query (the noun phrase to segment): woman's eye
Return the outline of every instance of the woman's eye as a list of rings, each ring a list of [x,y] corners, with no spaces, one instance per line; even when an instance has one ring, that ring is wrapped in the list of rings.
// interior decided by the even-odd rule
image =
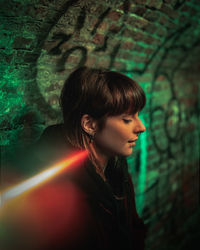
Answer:
[[[128,124],[129,123],[133,120],[125,119],[123,119],[124,123]]]

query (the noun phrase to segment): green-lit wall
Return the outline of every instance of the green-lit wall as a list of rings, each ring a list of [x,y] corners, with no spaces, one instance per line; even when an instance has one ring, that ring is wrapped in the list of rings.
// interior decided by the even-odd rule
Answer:
[[[1,60],[0,69],[0,110],[1,146],[2,152],[6,152],[9,159],[17,148],[32,143],[38,138],[45,127],[58,122],[62,120],[58,104],[58,98],[62,84],[69,74],[75,67],[84,65],[116,70],[126,74],[136,80],[144,88],[147,98],[147,103],[140,116],[146,127],[146,132],[142,134],[133,154],[128,158],[129,168],[135,185],[136,199],[138,211],[148,226],[147,245],[146,249],[155,250],[188,249],[194,231],[198,234],[195,221],[198,219],[199,193],[199,97],[200,65],[199,61],[200,51],[200,2],[196,0],[105,0],[101,1],[95,0],[70,1],[58,0],[10,0],[4,1],[0,0],[0,56]],[[7,172],[2,165],[2,173]]]

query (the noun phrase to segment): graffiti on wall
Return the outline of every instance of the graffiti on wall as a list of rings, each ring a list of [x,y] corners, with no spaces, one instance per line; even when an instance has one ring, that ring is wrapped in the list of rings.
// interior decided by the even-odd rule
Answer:
[[[92,61],[92,55],[100,55],[105,61],[105,68],[112,68],[121,45],[121,38],[123,34],[129,8],[129,1],[124,1],[122,6],[124,14],[120,17],[119,26],[115,27],[105,27],[105,33],[103,36],[99,30],[101,25],[105,25],[104,19],[107,17],[112,10],[111,7],[102,8],[101,12],[96,18],[94,15],[90,15],[90,7],[87,9],[83,6],[76,5],[74,1],[68,1],[62,8],[62,13],[56,18],[54,23],[43,36],[43,38],[39,38],[39,46],[41,49],[39,57],[37,59],[37,85],[39,93],[42,94],[44,100],[43,105],[45,105],[44,110],[49,109],[49,113],[50,117],[57,117],[59,90],[62,86],[64,81],[71,70],[70,66],[72,60],[75,68],[85,65],[89,60],[89,64],[94,66]],[[69,18],[76,13],[76,18]],[[119,38],[116,42],[114,38],[116,35]],[[93,42],[96,38],[97,43]],[[70,23],[72,19],[74,22]]]

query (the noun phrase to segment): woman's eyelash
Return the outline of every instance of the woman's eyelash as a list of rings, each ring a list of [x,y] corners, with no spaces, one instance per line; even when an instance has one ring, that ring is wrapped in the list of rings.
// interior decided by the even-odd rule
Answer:
[[[125,123],[129,123],[133,120],[126,119],[123,119],[123,120]]]

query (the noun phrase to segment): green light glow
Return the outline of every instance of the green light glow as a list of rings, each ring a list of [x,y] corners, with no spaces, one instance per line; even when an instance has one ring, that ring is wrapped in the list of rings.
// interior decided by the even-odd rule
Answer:
[[[136,180],[137,184],[137,189],[139,194],[136,193],[136,203],[138,214],[141,216],[145,203],[145,188],[146,184],[147,160],[147,136],[146,132],[140,135],[140,170]],[[131,157],[127,159],[128,163],[129,166],[133,165],[133,158]],[[144,118],[141,113],[140,118],[145,127],[148,127],[146,126]],[[127,76],[131,78],[132,78],[133,74],[131,73],[126,73]],[[136,174],[130,172],[130,174],[134,176]]]
[[[141,214],[145,204],[145,192],[146,180],[146,176],[147,168],[146,170],[147,162],[147,137],[146,132],[144,133],[142,133],[140,137],[141,145],[140,162],[140,170],[138,178],[138,186],[139,194],[141,195],[136,196],[136,200],[137,210],[140,216]],[[145,126],[145,122],[141,115],[140,119],[142,120],[142,121]]]

